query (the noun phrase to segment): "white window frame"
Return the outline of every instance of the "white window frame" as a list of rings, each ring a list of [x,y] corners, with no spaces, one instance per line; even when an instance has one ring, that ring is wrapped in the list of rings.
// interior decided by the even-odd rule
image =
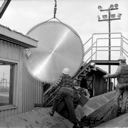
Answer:
[[[9,79],[13,79],[11,80],[13,81],[10,80],[10,84],[11,90],[9,90],[9,95],[12,95],[10,96],[12,97],[9,96],[10,100],[9,98],[9,104],[7,105],[0,106],[0,112],[3,111],[12,109],[16,109],[17,108],[16,105],[16,93],[17,95],[16,90],[17,86],[15,85],[17,85],[17,81],[18,67],[19,62],[17,61],[6,59],[0,58],[0,62],[4,62],[9,64],[12,65],[12,73],[10,70],[10,77],[13,77]],[[12,74],[14,75],[11,75]]]

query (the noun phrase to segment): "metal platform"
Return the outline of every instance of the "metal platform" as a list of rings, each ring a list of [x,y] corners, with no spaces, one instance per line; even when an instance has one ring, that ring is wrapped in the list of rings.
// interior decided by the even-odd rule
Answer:
[[[91,60],[91,62],[93,62],[97,65],[119,65],[119,62],[116,60]]]

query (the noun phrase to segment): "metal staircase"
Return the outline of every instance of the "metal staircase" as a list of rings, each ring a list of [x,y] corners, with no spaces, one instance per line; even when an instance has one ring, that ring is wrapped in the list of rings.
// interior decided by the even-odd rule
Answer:
[[[108,61],[108,56],[107,54],[109,49],[108,42],[109,38],[108,37],[108,33],[94,33],[90,39],[89,37],[89,40],[83,44],[84,48],[84,62],[81,67],[78,71],[73,78],[75,79],[76,78],[80,80],[84,77],[86,77],[88,73],[92,70],[94,70],[94,66],[91,65],[91,63],[95,63],[97,65],[117,65],[119,64],[117,60],[118,59],[120,55],[124,55],[127,59],[128,57],[128,50],[127,52],[128,46],[128,39],[123,36],[122,33],[111,33],[111,58],[113,59],[109,60]],[[51,106],[54,99],[54,97],[57,91],[58,91],[58,87],[56,86],[53,87],[55,88],[51,88],[47,90],[44,94],[44,106]],[[91,80],[89,78],[88,83],[89,85],[93,84],[93,76]],[[115,82],[115,79],[114,80]]]
[[[107,65],[115,66],[119,64],[117,60],[118,59],[120,55],[124,55],[127,59],[128,57],[128,50],[127,52],[128,46],[128,39],[121,34],[123,33],[119,33],[119,32],[117,33],[111,33],[111,60],[108,60],[108,55],[109,49],[108,42],[109,38],[108,37],[108,33],[94,33],[90,39],[86,42],[85,42],[83,46],[84,46],[84,62],[81,69],[78,71],[74,77],[80,78],[81,77],[85,74],[84,76],[86,75],[88,71],[87,68],[91,65],[89,64],[94,63],[99,66],[104,65],[109,66]]]

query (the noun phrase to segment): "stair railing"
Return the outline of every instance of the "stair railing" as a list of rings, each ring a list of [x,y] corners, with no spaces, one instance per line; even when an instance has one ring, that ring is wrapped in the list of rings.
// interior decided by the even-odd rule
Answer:
[[[101,35],[101,34],[105,35],[105,34],[107,35],[108,33],[95,33],[85,42],[83,46],[85,47],[86,46],[90,43],[91,43],[90,46],[91,47],[87,47],[89,48],[85,50],[84,55],[84,60],[87,64],[89,61],[90,60],[92,60],[95,54],[95,60],[97,60],[97,57],[98,51],[109,51],[107,50],[100,49],[98,48],[105,47],[103,48],[108,47],[109,49],[109,46],[99,46],[97,45],[99,40],[106,40],[110,39],[108,37],[106,38],[107,37],[103,38],[96,38],[93,36],[97,35]],[[120,46],[111,46],[111,48],[121,48],[117,50],[114,50],[114,49],[110,51],[119,51],[121,56],[123,54],[127,57],[128,57],[128,53],[124,46],[124,44],[128,45],[128,39],[126,37],[122,36],[123,35],[119,32],[116,33],[112,33],[114,36],[114,34],[118,34],[118,37],[114,37],[110,38],[113,40],[116,39],[120,40]],[[90,56],[86,58],[86,57],[91,51],[91,55],[88,55]],[[96,39],[93,39],[94,38]]]
[[[122,39],[122,49],[121,47],[122,51],[122,55],[124,53],[128,58],[128,52],[125,47],[124,45],[126,45],[128,47],[128,39],[126,37],[122,36],[121,35]],[[127,49],[128,49],[128,48],[127,48]]]

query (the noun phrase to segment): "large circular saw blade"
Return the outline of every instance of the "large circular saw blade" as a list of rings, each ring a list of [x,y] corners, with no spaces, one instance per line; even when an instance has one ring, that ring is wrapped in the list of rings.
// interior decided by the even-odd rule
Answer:
[[[76,73],[80,66],[82,62],[83,58],[83,46],[80,38],[73,29],[72,29],[68,26],[60,22],[54,21],[48,21],[50,22],[45,22],[37,25],[30,30],[27,35],[39,41],[38,44],[37,48],[33,48],[29,50],[31,50],[31,54],[30,56],[26,58],[26,65],[28,70],[32,76],[43,82],[55,82],[59,77],[62,72],[63,68],[68,67],[70,70],[70,75],[72,76]]]

